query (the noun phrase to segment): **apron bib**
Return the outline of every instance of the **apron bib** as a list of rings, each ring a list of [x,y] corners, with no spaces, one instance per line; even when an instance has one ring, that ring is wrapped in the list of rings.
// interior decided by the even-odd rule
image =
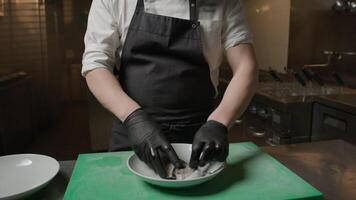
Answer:
[[[197,16],[196,0],[190,0],[190,20],[188,20],[165,16],[145,13],[143,0],[138,0],[135,12],[131,22],[122,52],[119,74],[119,81],[124,91],[134,100],[154,119],[161,125],[163,130],[169,135],[176,134],[178,138],[184,142],[184,138],[187,138],[185,142],[191,142],[196,130],[204,123],[209,115],[212,111],[215,93],[214,87],[211,81],[209,66],[204,56],[202,48],[201,29]],[[119,120],[115,120],[113,128],[111,145],[110,150],[115,150],[126,149],[131,146],[127,138],[126,132]]]

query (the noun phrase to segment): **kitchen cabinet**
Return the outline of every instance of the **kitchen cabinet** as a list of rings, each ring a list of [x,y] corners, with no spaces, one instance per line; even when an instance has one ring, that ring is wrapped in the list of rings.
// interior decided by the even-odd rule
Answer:
[[[10,154],[17,153],[21,153],[32,140],[34,132],[34,123],[32,103],[31,86],[31,78],[22,73],[13,73],[13,74],[2,76],[0,76],[0,156]]]
[[[312,141],[322,140],[339,139],[343,139],[347,141],[356,145],[356,95],[333,95],[335,96],[321,97],[315,101],[313,108],[312,135],[311,137]]]
[[[114,115],[112,114],[101,105],[96,99],[93,95],[88,92],[88,96],[89,118],[89,128],[90,132],[91,148],[94,151],[100,151],[107,150],[109,146],[109,143],[111,134],[111,130],[114,118]]]

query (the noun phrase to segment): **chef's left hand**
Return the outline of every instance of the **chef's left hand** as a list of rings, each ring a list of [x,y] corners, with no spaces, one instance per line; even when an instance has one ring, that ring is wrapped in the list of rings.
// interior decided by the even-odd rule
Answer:
[[[227,159],[229,148],[228,137],[228,128],[221,123],[213,120],[210,120],[205,123],[197,132],[194,138],[192,146],[192,152],[190,161],[189,166],[195,170],[198,166],[203,166],[207,163],[211,161],[218,161],[223,162]]]

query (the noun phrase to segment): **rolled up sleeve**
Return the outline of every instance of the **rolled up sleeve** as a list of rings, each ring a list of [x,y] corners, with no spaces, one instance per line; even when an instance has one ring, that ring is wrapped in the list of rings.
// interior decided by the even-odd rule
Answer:
[[[84,38],[85,48],[82,61],[82,75],[84,76],[90,71],[96,68],[106,68],[112,71],[115,66],[115,60],[116,51],[120,44],[119,34],[115,18],[108,5],[109,0],[93,0],[89,14],[88,21],[87,30]]]
[[[223,24],[222,35],[222,44],[224,45],[225,49],[227,49],[241,43],[251,43],[253,42],[253,38],[244,15],[242,4],[239,0],[227,0],[226,3],[225,8],[225,12]]]

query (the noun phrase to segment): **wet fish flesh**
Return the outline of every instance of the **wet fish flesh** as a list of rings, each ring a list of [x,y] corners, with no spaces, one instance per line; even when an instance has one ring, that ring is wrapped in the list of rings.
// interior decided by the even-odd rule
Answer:
[[[175,168],[174,165],[170,164],[167,167],[167,179],[176,180],[187,180],[202,177],[206,175],[210,164],[208,164],[202,167],[197,167],[199,168],[195,169],[190,168],[188,164],[184,162],[184,165],[185,167],[181,169]]]

